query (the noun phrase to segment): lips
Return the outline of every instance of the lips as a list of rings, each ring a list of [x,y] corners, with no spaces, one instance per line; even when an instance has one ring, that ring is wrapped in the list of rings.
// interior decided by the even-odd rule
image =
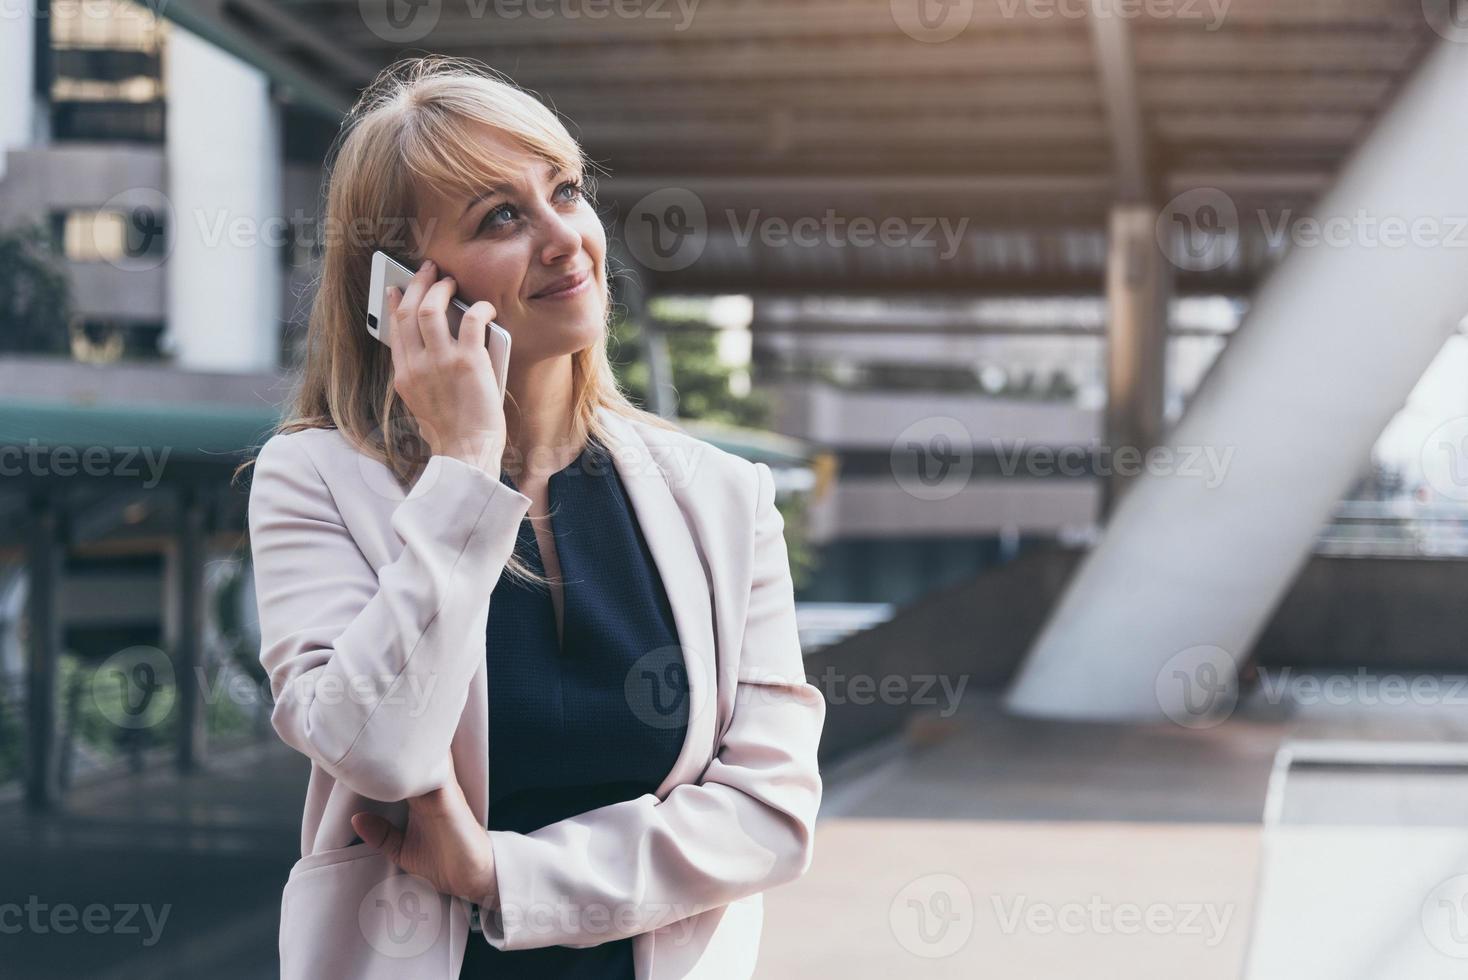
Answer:
[[[538,292],[532,294],[531,299],[543,298],[547,296],[579,285],[585,281],[590,275],[589,270],[569,275],[553,281]]]

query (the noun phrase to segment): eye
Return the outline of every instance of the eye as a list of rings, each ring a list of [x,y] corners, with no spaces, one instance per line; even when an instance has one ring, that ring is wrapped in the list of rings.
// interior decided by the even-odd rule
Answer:
[[[486,215],[478,229],[481,233],[492,228],[504,227],[518,215],[513,205],[503,204],[491,209]],[[495,219],[505,215],[505,221],[501,222]]]
[[[578,200],[584,197],[585,193],[585,188],[583,183],[579,180],[572,180],[562,183],[558,189],[557,194],[569,190],[570,194],[564,199],[569,202]]]

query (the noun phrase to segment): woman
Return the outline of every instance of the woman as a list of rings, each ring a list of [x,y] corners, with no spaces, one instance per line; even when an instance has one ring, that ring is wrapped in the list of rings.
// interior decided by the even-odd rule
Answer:
[[[798,646],[788,562],[770,469],[726,453],[631,405],[616,386],[605,351],[609,308],[605,232],[583,188],[587,161],[553,112],[471,61],[432,58],[398,62],[367,89],[347,120],[330,168],[326,247],[295,411],[256,456],[249,519],[265,666],[272,682],[274,729],[312,762],[303,818],[302,854],[284,887],[280,944],[283,977],[743,977],[752,974],[762,919],[761,891],[800,876],[809,865],[822,786],[815,759],[826,703],[806,679]],[[412,285],[387,301],[389,347],[364,330],[369,258],[376,247],[412,260]],[[484,341],[491,319],[514,337],[503,402]],[[476,299],[453,338],[445,314],[454,294]]]

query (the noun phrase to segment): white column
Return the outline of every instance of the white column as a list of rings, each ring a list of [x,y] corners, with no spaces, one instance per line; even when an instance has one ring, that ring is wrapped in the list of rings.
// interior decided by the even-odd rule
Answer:
[[[1464,250],[1454,237],[1460,215],[1468,215],[1468,128],[1444,122],[1460,118],[1468,79],[1468,44],[1443,42],[1427,59],[1343,170],[1336,185],[1313,211],[1328,234],[1301,236],[1260,288],[1252,310],[1165,445],[1227,456],[1220,482],[1176,471],[1140,475],[1121,500],[1102,539],[1077,572],[1032,650],[1008,698],[1009,707],[1020,712],[1072,717],[1190,719],[1212,706],[1228,708],[1234,672],[1310,552],[1321,527],[1368,457],[1369,450],[1468,309]]]
[[[33,91],[35,26],[34,6],[28,2],[16,2],[0,9],[0,180],[6,173],[6,151],[30,146],[34,138],[35,96]]]
[[[165,59],[168,185],[166,190],[172,210],[167,292],[168,342],[180,367],[206,371],[266,371],[275,369],[279,351],[282,275],[279,248],[284,234],[281,211],[282,154],[279,109],[270,97],[266,75],[175,24],[170,28]]]

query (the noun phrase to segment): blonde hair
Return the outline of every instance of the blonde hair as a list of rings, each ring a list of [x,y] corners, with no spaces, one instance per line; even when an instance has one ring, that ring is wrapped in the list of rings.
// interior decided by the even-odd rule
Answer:
[[[423,258],[417,224],[419,186],[428,185],[443,193],[467,196],[514,177],[510,162],[482,152],[462,152],[485,126],[521,149],[576,174],[591,171],[591,163],[555,113],[534,96],[479,61],[434,55],[400,60],[384,69],[363,92],[348,114],[328,156],[324,208],[325,245],[291,409],[271,434],[311,428],[336,428],[361,452],[385,464],[407,490],[432,455],[412,416],[394,390],[391,350],[365,332],[371,254],[379,247],[415,269]],[[679,427],[634,405],[618,386],[606,352],[611,306],[601,340],[572,355],[574,443],[607,437],[596,411],[601,407],[672,430]],[[527,581],[545,581],[515,556],[505,570]],[[507,441],[504,460],[520,451]]]

